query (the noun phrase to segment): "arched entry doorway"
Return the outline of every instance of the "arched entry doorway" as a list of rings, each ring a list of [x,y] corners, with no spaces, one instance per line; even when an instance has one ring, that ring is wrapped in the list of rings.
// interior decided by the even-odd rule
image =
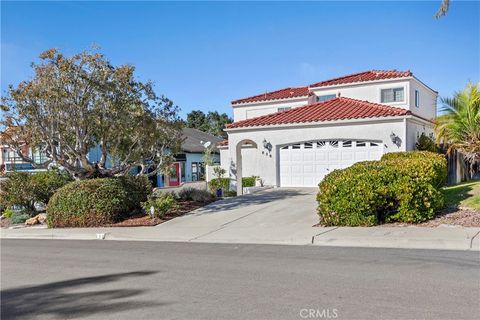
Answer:
[[[257,148],[257,144],[253,141],[249,139],[244,139],[237,143],[236,148],[236,179],[237,191],[237,195],[242,195],[243,193],[242,182],[242,149],[247,148]]]

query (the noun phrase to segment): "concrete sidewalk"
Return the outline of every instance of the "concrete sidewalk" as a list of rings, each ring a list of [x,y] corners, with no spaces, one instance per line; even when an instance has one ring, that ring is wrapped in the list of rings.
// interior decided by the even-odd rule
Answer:
[[[105,234],[105,240],[138,241],[202,242],[213,243],[246,243],[269,244],[302,245],[353,247],[371,247],[394,248],[461,250],[469,250],[480,251],[480,228],[468,228],[444,226],[434,228],[414,227],[371,227],[367,228],[359,227],[354,228],[348,227],[327,228],[313,227],[308,230],[300,230],[296,233],[287,235],[278,230],[273,230],[265,233],[263,237],[251,236],[247,228],[243,230],[243,235],[239,234],[226,237],[223,231],[217,234],[213,233],[202,236],[187,233],[181,234],[163,233],[156,227],[91,228],[77,229],[57,229],[37,228],[1,229],[1,239],[58,239],[81,240],[96,240],[98,234]]]

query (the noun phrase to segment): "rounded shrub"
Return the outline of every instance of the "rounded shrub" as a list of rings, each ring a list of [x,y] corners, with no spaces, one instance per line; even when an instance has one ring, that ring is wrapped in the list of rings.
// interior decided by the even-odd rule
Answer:
[[[213,178],[208,184],[210,190],[214,193],[215,193],[217,189],[221,188],[225,191],[229,191],[230,187],[230,179],[228,178]]]
[[[138,211],[141,207],[141,202],[147,200],[148,190],[148,186],[143,181],[133,177],[124,177],[120,178],[103,178],[71,182],[57,191],[51,198],[48,204],[47,211],[47,223],[49,227],[93,227],[118,222],[130,216]]]
[[[252,176],[248,177],[242,177],[242,187],[254,187],[256,182],[256,176]]]
[[[405,153],[388,154],[379,161],[369,161],[358,163],[346,169],[332,171],[319,185],[319,192],[317,196],[320,224],[328,226],[338,225],[349,226],[370,226],[385,222],[395,221],[411,223],[421,222],[432,218],[437,210],[443,207],[443,196],[440,190],[446,180],[446,161],[443,156],[429,152],[403,152]]]

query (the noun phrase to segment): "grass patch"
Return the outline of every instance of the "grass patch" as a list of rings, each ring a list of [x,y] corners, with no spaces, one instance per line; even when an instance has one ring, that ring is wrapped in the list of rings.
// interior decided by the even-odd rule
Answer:
[[[445,197],[445,203],[447,207],[465,207],[470,208],[476,210],[480,210],[480,181],[467,182],[452,186],[444,187],[442,191]]]

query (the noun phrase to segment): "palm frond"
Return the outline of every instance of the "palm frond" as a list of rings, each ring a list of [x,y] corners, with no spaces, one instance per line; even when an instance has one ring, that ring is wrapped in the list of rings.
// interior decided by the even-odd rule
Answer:
[[[441,6],[440,7],[435,16],[436,19],[438,19],[443,16],[445,16],[449,8],[449,0],[442,0]]]

